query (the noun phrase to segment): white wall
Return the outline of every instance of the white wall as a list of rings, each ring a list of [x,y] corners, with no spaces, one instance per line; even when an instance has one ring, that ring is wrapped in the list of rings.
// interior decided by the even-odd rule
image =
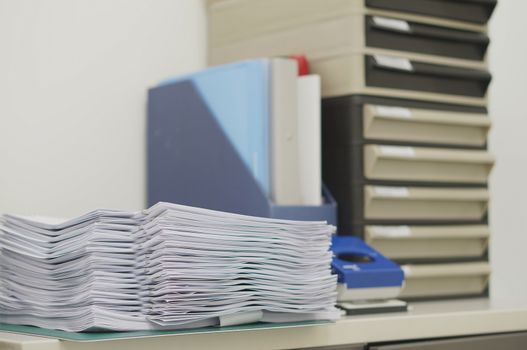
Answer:
[[[205,63],[206,26],[204,5],[198,0],[0,0],[0,212],[69,216],[99,207],[134,209],[143,208],[145,204],[145,117],[146,88],[171,75],[201,68]]]
[[[490,67],[493,77],[490,93],[490,112],[494,123],[489,145],[498,160],[492,176],[491,183],[492,206],[490,215],[492,235],[491,255],[493,270],[491,293],[498,297],[508,298],[514,296],[527,298],[527,263],[525,258],[527,254],[527,23],[524,18],[527,13],[527,1],[509,0],[500,0],[490,26],[490,34],[492,43],[489,58]]]

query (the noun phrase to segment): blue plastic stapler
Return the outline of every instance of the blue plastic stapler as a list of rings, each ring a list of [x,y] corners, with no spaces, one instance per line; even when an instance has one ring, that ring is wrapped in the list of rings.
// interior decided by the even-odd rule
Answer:
[[[334,236],[332,242],[332,250],[334,255],[332,263],[333,270],[338,276],[338,302],[340,307],[346,310],[348,314],[356,314],[395,311],[407,311],[407,303],[396,299],[404,285],[404,273],[400,266],[385,257],[358,238],[353,236]]]

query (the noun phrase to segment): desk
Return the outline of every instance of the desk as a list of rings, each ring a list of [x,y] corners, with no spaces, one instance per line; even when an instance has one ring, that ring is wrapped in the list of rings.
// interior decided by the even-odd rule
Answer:
[[[150,350],[167,349],[210,349],[219,350],[228,349],[232,350],[243,349],[292,349],[349,345],[338,349],[362,349],[361,344],[374,344],[398,341],[517,332],[527,331],[527,299],[521,302],[474,299],[432,302],[416,302],[411,304],[411,310],[406,313],[386,314],[346,317],[335,323],[284,329],[266,329],[165,336],[94,342],[81,342],[63,341],[56,339],[0,333],[0,349],[43,350],[80,350],[84,349],[111,350],[123,349],[132,350],[146,349]],[[523,334],[520,340],[527,350],[527,335]],[[473,349],[470,347],[459,347],[455,346],[448,349]],[[383,346],[377,347],[372,348],[381,350],[388,349]],[[434,346],[434,350],[447,348]],[[407,349],[399,346],[390,349]],[[425,348],[421,347],[412,347],[420,350]],[[360,346],[352,347],[353,343]],[[500,350],[510,350],[505,347]]]

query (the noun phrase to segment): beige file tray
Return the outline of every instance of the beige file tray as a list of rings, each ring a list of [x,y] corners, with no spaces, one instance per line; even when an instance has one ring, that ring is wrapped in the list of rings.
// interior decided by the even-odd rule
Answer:
[[[352,13],[306,25],[298,26],[278,31],[266,32],[261,35],[249,37],[243,40],[219,46],[211,45],[209,52],[209,64],[220,64],[238,60],[272,56],[294,55],[300,53],[306,55],[310,61],[342,54],[346,52],[373,53],[382,53],[386,55],[403,51],[406,58],[418,61],[424,60],[432,63],[478,69],[486,69],[486,52],[488,40],[486,33],[454,29],[450,27],[429,25],[419,21],[409,21],[390,16],[371,16],[360,13]]]
[[[461,146],[482,146],[486,144],[487,136],[492,123],[486,114],[468,113],[398,107],[366,104],[363,108],[363,134],[365,139],[372,139],[408,142],[433,143]]]
[[[486,95],[491,76],[487,69],[475,68],[468,68],[455,65],[439,63],[445,62],[443,58],[437,57],[422,59],[410,59],[407,53],[398,51],[392,51],[388,55],[384,50],[374,49],[368,49],[367,53],[353,52],[353,50],[327,54],[310,60],[311,73],[318,74],[323,78],[321,88],[323,97],[334,97],[355,94],[360,94],[456,104],[463,104],[475,106],[485,106],[487,100]]]
[[[365,0],[367,6],[375,8],[420,14],[425,15],[462,21],[466,21],[480,24],[484,24],[489,20],[496,5],[496,0],[430,0]]]
[[[480,295],[484,293],[488,284],[490,269],[488,262],[475,262],[470,263],[435,264],[431,265],[407,265],[403,266],[406,280],[405,285],[400,296],[402,298],[416,298],[439,297],[459,296]]]
[[[256,0],[208,0],[208,17],[209,47],[218,47],[253,38],[294,28],[310,26],[320,22],[356,13],[371,15],[387,16],[412,21],[419,21],[433,25],[446,26],[463,30],[480,31],[486,31],[485,25],[418,14],[403,10],[388,9],[377,6],[377,8],[367,8],[363,0]]]
[[[487,249],[490,233],[489,229],[487,225],[406,226],[384,226],[372,225],[364,227],[364,236],[366,243],[378,250],[389,258],[397,260],[465,258],[470,258],[481,257]]]
[[[473,221],[483,219],[487,211],[489,196],[487,189],[479,188],[444,188],[410,187],[364,186],[364,216],[366,220],[432,220]]]
[[[480,150],[466,150],[420,147],[373,145],[365,145],[363,149],[364,155],[364,175],[367,180],[418,181],[467,183],[486,183],[494,162],[494,157],[486,151]]]

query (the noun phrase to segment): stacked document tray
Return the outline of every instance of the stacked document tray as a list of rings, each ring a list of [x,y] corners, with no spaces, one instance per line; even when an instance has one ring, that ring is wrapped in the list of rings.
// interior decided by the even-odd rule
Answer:
[[[265,51],[272,50],[277,53],[281,52],[292,53],[300,49],[311,55],[315,61],[320,57],[338,54],[337,47],[342,53],[350,50],[368,52],[375,48],[381,52],[388,53],[392,51],[405,51],[407,56],[414,58],[419,57],[433,59],[440,56],[449,62],[465,65],[482,66],[480,61],[484,59],[489,41],[488,35],[470,26],[460,25],[456,23],[438,24],[425,18],[416,18],[398,14],[381,15],[357,9],[350,13],[301,26],[279,31],[259,33],[258,37],[242,38],[238,41],[231,42],[225,40],[219,43],[214,41],[217,36],[214,31],[210,32],[213,47],[211,53],[211,59],[217,62],[228,61],[234,56],[240,56],[235,52],[243,48],[244,54],[249,57],[259,55]],[[336,31],[349,32],[349,35],[333,35]],[[274,46],[267,48],[274,39]],[[235,33],[239,36],[247,33]]]
[[[478,258],[484,256],[489,241],[490,233],[487,225],[481,224],[479,225],[416,225],[412,226],[366,225],[363,230],[365,241],[380,250],[393,259],[400,260],[454,259]]]
[[[283,51],[300,49],[309,54],[319,52],[326,48],[337,49],[347,46],[363,46],[366,41],[369,47],[378,47],[382,49],[397,49],[405,51],[438,54],[445,53],[445,56],[480,60],[488,43],[485,32],[485,25],[494,8],[496,1],[480,1],[485,6],[486,16],[477,20],[468,20],[459,15],[477,15],[473,5],[479,1],[453,1],[449,0],[413,1],[386,1],[382,4],[367,0],[328,0],[323,2],[316,0],[268,0],[264,2],[253,0],[224,1],[218,0],[208,6],[209,22],[209,57],[211,61],[229,61],[243,56],[270,54],[270,49]],[[345,35],[332,35],[331,31],[336,29],[347,30]],[[266,44],[279,37],[285,40],[273,42],[279,47],[273,48]],[[479,46],[480,53],[470,52],[475,46]],[[385,42],[386,35],[396,42],[390,43]],[[304,37],[307,33],[316,34],[310,37]]]
[[[471,262],[467,263],[455,263],[427,265],[427,264],[403,266],[407,283],[402,292],[401,297],[406,298],[447,297],[460,295],[481,295],[486,290],[490,273],[489,263],[484,262]]]
[[[478,221],[482,220],[487,210],[487,205],[489,197],[487,189],[473,188],[412,187],[370,186],[365,184],[363,198],[364,202],[363,215],[366,220],[391,221],[420,221],[424,222],[440,220],[449,221]]]
[[[306,54],[311,71],[321,76],[323,103],[323,178],[338,203],[338,233],[360,236],[388,257],[406,264],[407,282],[403,295],[408,298],[480,295],[486,291],[489,271],[487,252],[489,237],[487,214],[490,199],[487,185],[495,160],[487,149],[487,137],[491,124],[487,111],[487,90],[491,80],[486,59],[489,42],[486,26],[497,2],[492,0],[327,0],[270,0],[265,2],[253,0],[209,1],[209,63],[215,64],[246,58],[277,55]]]
[[[482,147],[486,144],[487,136],[491,123],[484,109],[461,109],[463,111],[448,110],[448,106],[443,106],[443,110],[416,108],[411,107],[405,108],[380,106],[373,100],[371,104],[362,104],[362,119],[353,119],[348,121],[358,123],[351,126],[351,132],[357,132],[356,137],[372,140],[398,142],[404,143],[439,144],[451,146]],[[354,128],[362,127],[362,133]]]
[[[325,97],[359,94],[380,95],[389,97],[412,98],[449,103],[460,103],[474,105],[485,105],[487,88],[491,78],[489,73],[485,69],[442,64],[443,59],[437,58],[425,60],[421,59],[408,59],[405,54],[398,51],[387,55],[374,50],[371,54],[359,53],[361,52],[333,56],[314,61],[311,66],[314,72],[323,76],[334,76],[331,80],[322,81],[322,92]]]
[[[493,157],[486,151],[445,150],[440,148],[401,146],[366,145],[363,147],[364,169],[364,176],[369,179],[374,180],[429,181],[471,183],[486,183],[494,161]]]
[[[494,161],[493,157],[486,149],[486,137],[491,124],[485,108],[479,107],[439,104],[417,101],[355,95],[328,99],[323,101],[323,142],[324,176],[339,205],[339,229],[341,233],[355,232],[363,233],[363,225],[380,223],[387,224],[425,224],[431,221],[447,224],[452,223],[474,224],[481,223],[486,217],[489,196],[486,186]]]
[[[440,0],[365,0],[368,7],[386,10],[390,10],[406,12],[435,17],[439,19],[444,18],[481,24],[485,24],[490,18],[496,4],[496,0],[462,0],[458,1]]]
[[[367,243],[392,259],[407,264],[405,269],[407,280],[402,296],[406,298],[444,297],[462,295],[478,295],[485,291],[488,279],[487,247],[490,235],[487,224],[489,193],[487,188],[488,178],[494,163],[494,157],[486,150],[487,134],[491,124],[484,107],[431,103],[422,101],[355,95],[326,99],[323,103],[323,140],[324,178],[339,204],[339,233],[361,235]],[[440,284],[443,289],[435,288],[434,284]]]
[[[320,2],[291,0],[273,4],[247,0],[235,2],[219,2],[209,8],[210,28],[209,61],[214,64],[228,62],[242,58],[303,53],[307,55],[313,72],[322,76],[322,94],[327,97],[355,94],[368,94],[406,98],[417,98],[432,101],[478,105],[486,105],[486,93],[491,77],[487,70],[485,60],[489,39],[482,24],[411,14],[404,5],[375,4],[362,0]],[[464,13],[472,11],[472,2],[459,2],[456,10]],[[228,22],[236,16],[241,17],[249,24],[242,29]],[[435,1],[435,7],[440,9],[453,1]],[[494,6],[484,6],[491,13]],[[289,17],[283,16],[289,10]]]

